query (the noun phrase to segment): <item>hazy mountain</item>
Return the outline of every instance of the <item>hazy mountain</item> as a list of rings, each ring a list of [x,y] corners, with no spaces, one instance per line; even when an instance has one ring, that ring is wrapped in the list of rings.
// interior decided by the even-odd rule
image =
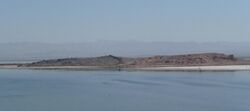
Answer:
[[[91,57],[95,56],[108,55],[110,54],[118,56],[126,56],[133,57],[140,56],[163,55],[169,55],[180,54],[193,53],[216,52],[230,54],[235,54],[236,56],[247,57],[250,55],[249,49],[250,45],[249,43],[238,43],[218,42],[214,43],[210,42],[205,43],[185,42],[145,42],[129,41],[123,42],[119,41],[96,41],[98,42],[74,43],[0,43],[0,60],[33,60],[50,59],[55,58],[78,57]]]

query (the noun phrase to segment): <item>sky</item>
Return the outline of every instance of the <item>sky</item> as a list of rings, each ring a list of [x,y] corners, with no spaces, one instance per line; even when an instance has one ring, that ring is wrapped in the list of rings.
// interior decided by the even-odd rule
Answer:
[[[59,43],[95,41],[109,40],[112,41],[161,41],[184,42],[216,42],[220,41],[233,42],[243,42],[250,41],[250,1],[248,0],[0,0],[0,43],[17,42],[40,42]]]

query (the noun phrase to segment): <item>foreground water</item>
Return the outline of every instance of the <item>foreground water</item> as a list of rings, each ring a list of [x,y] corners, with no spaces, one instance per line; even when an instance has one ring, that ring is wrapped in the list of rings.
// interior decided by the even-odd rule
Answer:
[[[0,107],[1,111],[250,111],[250,72],[184,72],[148,72],[106,71],[76,71],[54,70],[14,70],[0,69]]]

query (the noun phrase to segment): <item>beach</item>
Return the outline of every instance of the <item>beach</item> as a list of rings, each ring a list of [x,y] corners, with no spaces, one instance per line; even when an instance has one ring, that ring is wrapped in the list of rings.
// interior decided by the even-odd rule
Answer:
[[[232,65],[214,66],[179,66],[173,67],[168,66],[150,67],[139,67],[125,68],[109,67],[91,66],[53,66],[35,67],[18,67],[18,65],[0,65],[0,68],[3,69],[82,69],[91,70],[106,69],[123,70],[133,70],[150,71],[250,71],[250,65]]]
[[[250,65],[226,65],[222,66],[192,66],[176,67],[151,67],[139,68],[136,69],[140,70],[156,71],[244,71],[244,70],[248,71],[246,70],[250,71]]]

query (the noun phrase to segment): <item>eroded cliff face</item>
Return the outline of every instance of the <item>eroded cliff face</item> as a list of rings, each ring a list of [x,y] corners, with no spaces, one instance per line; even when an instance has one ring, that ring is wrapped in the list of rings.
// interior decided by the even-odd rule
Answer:
[[[250,62],[237,59],[232,55],[228,55],[216,53],[204,53],[200,54],[188,54],[184,55],[164,56],[158,56],[139,58],[129,58],[112,56],[112,55],[98,57],[82,58],[67,58],[63,59],[45,60],[28,64],[22,65],[28,67],[32,67],[37,66],[35,67],[52,66],[97,66],[106,67],[104,66],[111,67],[139,67],[160,66],[187,66],[208,65],[220,65],[241,64],[250,64]]]

